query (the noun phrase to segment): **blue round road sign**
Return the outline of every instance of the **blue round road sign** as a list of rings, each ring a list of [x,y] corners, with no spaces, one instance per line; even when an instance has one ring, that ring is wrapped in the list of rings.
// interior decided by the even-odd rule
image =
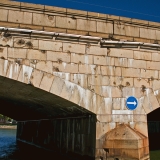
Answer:
[[[126,105],[129,110],[135,110],[137,108],[138,104],[138,102],[136,98],[132,96],[131,96],[129,97],[128,97],[126,101]]]

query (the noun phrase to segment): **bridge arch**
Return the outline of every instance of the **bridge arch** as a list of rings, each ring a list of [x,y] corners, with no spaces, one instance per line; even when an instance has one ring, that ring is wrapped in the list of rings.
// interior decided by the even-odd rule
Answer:
[[[89,90],[85,89],[78,85],[61,78],[56,75],[52,75],[52,74],[41,71],[29,66],[19,64],[15,62],[7,61],[9,60],[0,59],[1,70],[0,75],[1,95],[1,99],[7,100],[11,101],[16,102],[22,105],[28,105],[37,106],[41,110],[39,107],[47,107],[51,109],[47,110],[51,117],[61,116],[59,115],[65,116],[76,115],[76,112],[81,115],[86,114],[96,114],[96,108],[88,108],[92,103],[93,98],[95,102],[98,96]],[[4,107],[2,105],[1,109]]]
[[[85,159],[92,159],[95,155],[95,146],[96,120],[95,113],[90,111],[89,108],[85,108],[85,106],[88,106],[88,102],[84,99],[91,93],[80,86],[61,78],[56,75],[52,75],[43,71],[41,71],[31,67],[6,60],[2,59],[0,61],[1,68],[0,77],[0,113],[11,117],[18,121],[17,136],[17,140],[18,144],[27,144],[38,147],[42,148],[48,152],[52,151],[60,153],[56,156],[59,157],[59,154],[66,154],[66,152],[70,152],[70,156],[77,158]],[[83,143],[78,139],[84,137],[85,135],[85,139],[82,139]],[[90,143],[86,143],[86,138]],[[79,105],[83,103],[82,107]],[[92,93],[93,97],[95,95]]]

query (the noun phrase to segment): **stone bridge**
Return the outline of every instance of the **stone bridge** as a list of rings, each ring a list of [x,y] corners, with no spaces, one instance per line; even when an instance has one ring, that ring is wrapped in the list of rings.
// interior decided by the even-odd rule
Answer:
[[[18,128],[17,139],[26,143],[34,144],[49,149],[61,150],[61,152],[74,153],[83,159],[124,160],[145,160],[149,159],[148,129],[147,122],[147,114],[155,110],[158,111],[160,100],[160,53],[159,49],[160,37],[160,24],[158,23],[103,14],[48,6],[1,0],[0,5],[0,103],[0,113],[7,115],[19,121]],[[126,99],[130,96],[135,96],[138,101],[138,107],[134,110],[128,110],[126,106]],[[29,128],[30,134],[25,133]],[[39,134],[35,133],[38,129]]]

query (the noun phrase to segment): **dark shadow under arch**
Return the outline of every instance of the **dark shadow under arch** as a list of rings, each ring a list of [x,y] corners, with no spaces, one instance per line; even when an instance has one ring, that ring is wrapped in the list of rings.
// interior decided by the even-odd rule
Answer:
[[[148,130],[149,142],[149,147],[150,151],[155,150],[160,150],[160,108],[158,108],[147,115]]]
[[[32,85],[23,83],[0,76],[0,113],[10,117],[18,121],[17,130],[17,142],[21,142],[35,147],[44,149],[49,150],[52,154],[52,151],[56,151],[60,155],[62,154],[82,159],[86,158],[88,160],[89,158],[94,159],[95,154],[96,134],[96,115],[82,107],[67,100],[61,97],[51,93],[35,87]]]
[[[66,117],[70,117],[96,115],[82,107],[67,100],[51,93],[35,87],[29,84],[26,84],[0,76],[0,114],[2,114],[10,117],[18,121],[28,120],[43,119],[49,119]]]

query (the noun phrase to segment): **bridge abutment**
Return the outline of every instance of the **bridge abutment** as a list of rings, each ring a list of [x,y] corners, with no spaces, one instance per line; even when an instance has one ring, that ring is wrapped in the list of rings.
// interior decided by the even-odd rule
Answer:
[[[148,160],[149,158],[149,153],[148,132],[147,119],[146,115],[122,114],[118,113],[120,114],[105,115],[97,116],[100,121],[97,121],[96,136],[96,159],[99,160],[103,158],[103,160]]]
[[[42,149],[50,153],[62,155],[77,159],[108,160],[145,160],[149,159],[149,148],[147,131],[145,135],[138,131],[137,124],[143,130],[147,130],[147,122],[143,123],[139,121],[129,122],[128,123],[124,122],[124,117],[130,117],[134,115],[105,115],[108,120],[112,120],[107,122],[103,117],[104,122],[101,118],[101,122],[97,120],[96,115],[91,115],[86,117],[73,117],[60,118],[49,120],[38,120],[24,121],[18,122],[17,133],[17,141]],[[120,122],[113,122],[113,117],[122,117]],[[141,120],[143,115],[137,115]],[[134,122],[134,127],[132,126]]]

